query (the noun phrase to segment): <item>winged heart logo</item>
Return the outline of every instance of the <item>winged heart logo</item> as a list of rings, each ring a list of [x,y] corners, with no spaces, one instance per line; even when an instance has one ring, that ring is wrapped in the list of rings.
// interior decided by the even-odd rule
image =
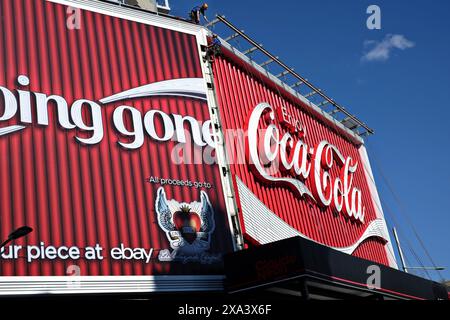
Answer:
[[[175,200],[168,200],[164,188],[162,187],[157,190],[156,206],[155,204],[159,227],[165,232],[168,240],[173,251],[167,250],[160,251],[159,256],[159,260],[163,262],[181,261],[185,263],[190,262],[199,262],[205,264],[209,264],[221,259],[219,256],[215,256],[208,253],[211,243],[211,236],[215,229],[214,211],[207,194],[203,191],[201,193],[201,202],[181,203]]]

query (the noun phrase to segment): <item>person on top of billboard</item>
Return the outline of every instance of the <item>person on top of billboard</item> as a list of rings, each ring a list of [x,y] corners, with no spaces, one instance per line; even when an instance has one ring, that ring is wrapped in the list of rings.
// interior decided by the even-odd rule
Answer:
[[[211,42],[207,47],[206,59],[213,63],[214,59],[214,58],[220,56],[221,52],[222,44],[217,34],[213,34]]]
[[[207,22],[209,22],[209,20],[207,18],[205,13],[208,8],[208,4],[206,3],[204,3],[204,4],[196,6],[191,10],[190,15],[191,20],[193,23],[200,24],[200,16],[202,15]]]

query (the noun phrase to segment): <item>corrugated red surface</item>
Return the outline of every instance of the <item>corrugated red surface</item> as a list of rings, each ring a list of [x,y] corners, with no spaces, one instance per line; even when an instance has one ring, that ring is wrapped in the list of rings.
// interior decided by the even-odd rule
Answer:
[[[355,185],[362,191],[363,203],[366,207],[366,218],[363,224],[344,218],[342,214],[334,214],[331,208],[323,210],[316,206],[294,196],[292,192],[284,187],[274,187],[260,181],[253,174],[249,168],[248,164],[239,163],[231,165],[232,173],[239,177],[264,204],[290,225],[309,237],[321,243],[336,247],[344,247],[352,245],[360,238],[370,222],[377,218],[370,195],[369,187],[365,179],[358,147],[342,136],[338,130],[334,130],[312,116],[299,100],[276,89],[275,83],[268,83],[266,78],[245,65],[231,53],[226,50],[226,57],[218,58],[214,64],[214,75],[223,124],[225,130],[246,129],[246,122],[250,114],[257,105],[263,102],[267,102],[276,109],[286,105],[289,113],[300,119],[306,128],[307,134],[304,142],[312,148],[324,139],[338,147],[344,157],[350,156],[361,164],[355,175]],[[388,264],[385,248],[381,242],[375,239],[370,239],[355,251],[354,255],[382,263]],[[228,143],[229,148],[228,153],[232,159],[237,153],[243,154],[244,147],[242,143],[238,146],[239,150],[231,149],[232,143]],[[339,176],[339,168],[335,166],[330,172],[334,177]],[[311,189],[311,178],[305,183]]]
[[[119,104],[102,107],[105,135],[101,143],[93,146],[83,146],[74,140],[75,131],[58,128],[56,111],[50,111],[48,127],[29,125],[25,130],[0,138],[0,238],[5,238],[16,227],[28,225],[36,230],[26,238],[16,242],[22,245],[38,245],[42,241],[47,245],[84,247],[100,244],[107,250],[122,243],[133,248],[170,249],[166,236],[157,223],[155,209],[156,186],[144,181],[150,176],[208,182],[214,185],[214,189],[206,191],[215,208],[216,230],[213,236],[211,253],[230,252],[231,246],[219,171],[215,165],[171,165],[171,150],[175,143],[158,143],[146,137],[143,147],[135,151],[128,151],[119,147],[117,140],[125,141],[112,127],[112,112]],[[98,100],[109,95],[139,86],[163,80],[190,77],[202,77],[199,55],[195,36],[81,10],[81,30],[66,29],[67,7],[42,0],[1,0],[0,5],[0,85],[13,90],[17,88],[16,77],[25,74],[31,79],[27,90],[63,96],[69,104],[78,99]],[[201,274],[221,272],[221,265],[204,268],[196,264],[125,262],[112,261],[106,257],[102,262],[47,260],[27,263],[23,257],[16,261],[0,260],[1,276],[40,276],[65,275],[67,266],[74,264],[81,266],[81,275]],[[125,101],[143,113],[153,108],[166,112],[192,116],[201,121],[210,119],[206,103],[182,98],[149,98]],[[200,201],[200,190],[177,187],[166,187],[167,197],[182,202]],[[1,126],[17,124],[17,116]]]

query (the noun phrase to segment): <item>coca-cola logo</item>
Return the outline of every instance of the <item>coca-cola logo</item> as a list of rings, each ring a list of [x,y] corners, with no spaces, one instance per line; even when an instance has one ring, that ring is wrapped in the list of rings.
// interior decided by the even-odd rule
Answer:
[[[0,85],[0,124],[17,118],[17,124],[0,127],[0,137],[25,129],[34,123],[44,127],[49,125],[49,108],[55,108],[58,125],[63,129],[77,131],[73,134],[77,141],[86,145],[96,145],[104,139],[104,116],[101,108],[120,101],[157,96],[172,96],[206,101],[206,85],[203,78],[190,78],[169,80],[150,84],[131,89],[96,101],[85,99],[79,99],[69,104],[64,97],[25,90],[30,84],[30,79],[24,75],[20,75],[17,79],[18,89],[12,90]],[[191,116],[175,114],[168,114],[151,105],[144,115],[136,108],[130,105],[122,104],[113,110],[112,126],[121,134],[117,142],[124,149],[139,149],[144,143],[146,137],[159,142],[174,141],[184,144],[190,136],[195,144],[200,147],[210,146],[214,148],[214,139],[211,120],[207,120],[202,123]],[[162,123],[162,130],[156,130],[156,122]],[[125,116],[131,120],[131,124],[125,125]],[[186,128],[190,128],[190,132],[186,135]]]
[[[365,208],[362,203],[362,197],[361,190],[354,185],[354,175],[358,168],[358,162],[350,157],[344,157],[337,147],[325,140],[312,147],[305,143],[306,129],[299,120],[292,116],[288,115],[285,108],[280,108],[277,113],[272,106],[266,103],[261,103],[255,107],[249,118],[246,148],[247,161],[260,180],[269,184],[289,187],[296,195],[307,199],[324,208],[330,207],[337,212],[341,213],[346,217],[364,224]],[[331,172],[337,165],[339,174],[333,176]]]

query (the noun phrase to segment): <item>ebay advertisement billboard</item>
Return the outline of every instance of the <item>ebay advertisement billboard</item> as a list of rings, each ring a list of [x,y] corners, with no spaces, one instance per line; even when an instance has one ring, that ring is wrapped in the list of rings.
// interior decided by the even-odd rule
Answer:
[[[207,41],[200,28],[189,24],[168,24],[167,20],[151,14],[139,12],[129,17],[130,9],[97,2],[91,6],[69,6],[63,1],[2,0],[0,4],[2,15],[0,23],[0,185],[2,190],[0,204],[0,239],[5,240],[11,231],[22,226],[34,228],[32,233],[2,248],[0,259],[0,293],[14,293],[18,287],[23,293],[29,288],[45,288],[44,292],[85,292],[206,290],[221,287],[223,270],[222,255],[233,250],[219,167],[213,162],[180,161],[187,158],[214,156],[214,141],[201,62],[200,41]],[[17,285],[3,286],[2,279]],[[139,15],[146,15],[141,22]]]

